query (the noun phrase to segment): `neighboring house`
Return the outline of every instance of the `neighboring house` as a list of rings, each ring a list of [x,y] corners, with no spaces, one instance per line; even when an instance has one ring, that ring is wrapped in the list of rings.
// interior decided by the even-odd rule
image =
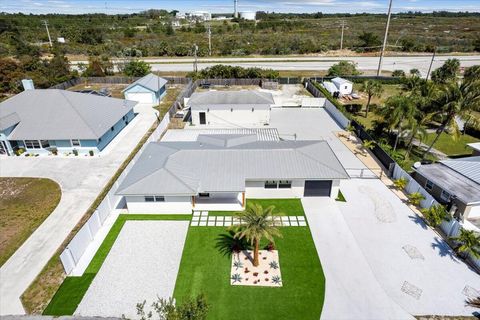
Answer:
[[[456,159],[442,160],[437,163],[422,165],[415,168],[414,179],[439,201],[440,203],[447,204],[449,208],[454,205],[452,210],[456,212],[456,216],[462,219],[475,219],[480,218],[480,156],[475,157],[469,157]]]
[[[226,126],[249,125],[267,125],[270,121],[270,109],[275,103],[271,93],[262,92],[252,90],[248,91],[211,91],[195,93],[186,101],[186,106],[190,108],[191,112],[191,121],[193,125],[213,125]]]
[[[477,143],[473,143],[467,144],[469,147],[473,149],[472,156],[480,156],[480,142],[475,142]]]
[[[124,93],[125,99],[147,104],[159,104],[160,101],[166,93],[166,88],[167,80],[156,75],[151,73],[136,81],[131,84],[122,91]]]
[[[326,141],[259,141],[255,135],[200,135],[196,141],[186,142],[153,142],[147,145],[144,151],[118,188],[116,194],[124,196],[130,213],[190,213],[194,210],[222,210],[237,211],[245,207],[246,198],[270,198],[337,197],[341,179],[348,179],[347,173]]]
[[[34,153],[48,153],[55,148],[60,152],[71,152],[75,148],[78,152],[85,153],[92,151],[98,154],[134,117],[133,108],[136,102],[119,99],[55,89],[38,89],[24,91],[0,103],[0,154],[13,155],[15,150],[21,148]]]
[[[331,79],[331,81],[336,87],[338,92],[339,90],[340,94],[341,95],[348,95],[352,93],[353,89],[353,84],[351,81],[338,77]]]

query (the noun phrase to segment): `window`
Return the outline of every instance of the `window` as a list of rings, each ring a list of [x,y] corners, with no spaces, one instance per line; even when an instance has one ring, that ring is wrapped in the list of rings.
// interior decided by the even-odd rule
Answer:
[[[155,202],[155,200],[154,196],[146,196],[144,197],[145,201],[146,202]]]
[[[251,110],[253,113],[255,109],[253,108]]]
[[[277,181],[265,181],[265,183],[264,188],[267,189],[276,189],[277,187]]]
[[[451,195],[450,193],[444,190],[443,189],[440,196],[442,200],[446,201],[450,201]]]
[[[231,108],[231,112],[233,112],[233,108]]]
[[[425,189],[426,189],[430,191],[433,189],[434,185],[432,181],[428,180],[427,180],[425,185]]]
[[[126,116],[124,116],[123,115],[122,120],[126,120]]]
[[[287,188],[285,189],[291,188],[291,181],[285,180],[283,181],[279,181],[279,188]]]
[[[28,149],[40,149],[40,144],[38,140],[25,140],[25,147]]]
[[[41,146],[43,148],[49,148],[50,146],[49,141],[47,140],[40,140]]]
[[[111,131],[114,131],[115,129],[113,125],[111,128]]]
[[[199,197],[209,197],[209,193],[199,193]]]
[[[72,140],[72,146],[75,147],[79,147],[80,145],[80,140],[76,139],[72,139],[71,142]]]
[[[165,197],[163,196],[146,196],[144,197],[145,201],[146,202],[165,202]]]
[[[164,196],[155,196],[155,202],[164,202],[165,200]]]

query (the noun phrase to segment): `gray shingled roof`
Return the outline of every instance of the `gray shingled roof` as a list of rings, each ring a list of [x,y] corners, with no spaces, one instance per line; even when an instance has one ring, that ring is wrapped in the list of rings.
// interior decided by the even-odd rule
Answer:
[[[124,195],[195,195],[201,192],[240,192],[245,190],[245,180],[314,179],[347,179],[348,175],[326,141],[260,141],[250,142],[248,137],[243,144],[238,144],[239,136],[227,137],[221,137],[215,136],[216,144],[207,144],[204,136],[202,141],[188,142],[153,142],[149,144],[117,190],[117,194]],[[224,143],[218,143],[219,139],[224,139]]]
[[[151,73],[134,82],[125,88],[122,92],[124,92],[132,88],[137,85],[139,85],[154,92],[155,92],[159,91],[162,87],[166,85],[168,81],[167,80],[156,75],[152,73]]]
[[[43,139],[47,140],[64,139],[98,139],[126,114],[133,108],[136,102],[113,98],[55,89],[38,89],[36,90],[27,90],[0,103],[0,111],[1,127],[5,126],[3,119],[7,119],[5,123],[11,123],[12,117],[15,121],[20,120],[8,137],[9,140],[16,140]]]
[[[422,165],[415,169],[418,173],[458,198],[461,201],[466,204],[480,201],[480,185],[479,181],[480,169],[480,157],[471,157],[467,158],[445,160],[438,163]]]
[[[275,104],[273,97],[271,93],[250,90],[246,91],[211,91],[194,93],[187,102],[187,106],[190,106],[192,110],[202,110],[206,108],[215,109],[228,109],[232,108],[239,109],[249,109],[253,107],[257,109],[268,109]]]

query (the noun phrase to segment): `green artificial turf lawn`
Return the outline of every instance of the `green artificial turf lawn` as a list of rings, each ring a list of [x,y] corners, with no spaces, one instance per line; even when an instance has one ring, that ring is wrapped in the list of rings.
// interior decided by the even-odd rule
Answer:
[[[194,297],[200,293],[204,293],[210,306],[208,319],[298,319],[307,320],[312,319],[319,320],[324,300],[325,280],[319,259],[308,227],[292,227],[280,228],[283,238],[276,239],[276,246],[279,251],[279,262],[281,270],[283,284],[282,288],[243,286],[230,286],[230,274],[231,258],[220,253],[216,245],[218,236],[226,232],[224,227],[191,227],[188,232],[174,291],[174,298],[181,303],[188,297]]]
[[[304,216],[304,212],[302,204],[300,199],[247,199],[246,202],[251,203],[259,204],[264,208],[265,208],[271,205],[275,206],[274,214],[284,216],[295,215],[300,216]],[[232,216],[237,213],[234,211],[209,211],[209,216]]]
[[[165,215],[143,214],[123,214],[118,217],[90,263],[82,276],[78,277],[66,277],[65,279],[44,311],[43,315],[61,316],[64,315],[72,315],[75,311],[89,287],[91,283],[101,267],[117,238],[126,221],[137,220],[191,220],[191,214],[181,215]]]

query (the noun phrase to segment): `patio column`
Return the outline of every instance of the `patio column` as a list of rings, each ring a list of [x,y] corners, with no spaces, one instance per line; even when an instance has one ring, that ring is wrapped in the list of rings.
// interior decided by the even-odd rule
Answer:
[[[242,207],[245,208],[245,192],[242,192]]]
[[[195,196],[192,196],[192,207],[195,208]]]

